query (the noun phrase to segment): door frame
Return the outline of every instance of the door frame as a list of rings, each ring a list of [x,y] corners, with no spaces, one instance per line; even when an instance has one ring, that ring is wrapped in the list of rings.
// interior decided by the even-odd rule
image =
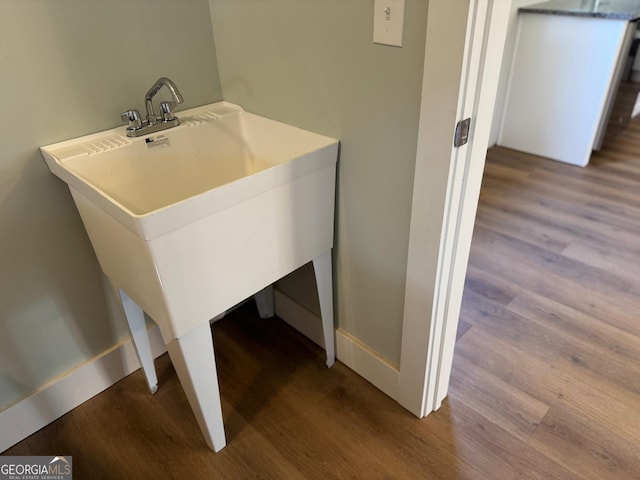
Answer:
[[[490,131],[507,29],[511,0],[429,0],[427,32],[410,230],[400,368],[398,380],[398,402],[420,418],[439,408],[447,394],[465,277]],[[468,144],[458,148],[453,147],[453,134],[457,121],[468,117],[472,118]]]

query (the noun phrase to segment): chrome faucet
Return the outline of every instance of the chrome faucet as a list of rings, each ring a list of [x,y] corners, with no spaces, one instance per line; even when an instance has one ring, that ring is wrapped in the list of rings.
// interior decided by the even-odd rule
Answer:
[[[145,103],[147,114],[146,120],[141,120],[139,111],[136,109],[127,110],[121,114],[122,120],[129,122],[126,131],[126,135],[130,137],[137,137],[174,127],[179,125],[179,119],[174,115],[173,110],[174,106],[183,102],[183,98],[174,82],[166,77],[160,77],[148,91],[145,96]],[[173,101],[166,101],[160,102],[160,116],[156,115],[152,102],[153,98],[163,86],[166,86],[172,95]]]

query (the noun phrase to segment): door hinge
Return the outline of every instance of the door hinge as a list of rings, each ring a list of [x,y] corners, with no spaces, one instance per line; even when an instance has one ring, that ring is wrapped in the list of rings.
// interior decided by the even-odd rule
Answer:
[[[466,119],[459,121],[456,126],[454,138],[454,147],[460,147],[464,145],[468,142],[470,128],[471,118],[466,118]]]

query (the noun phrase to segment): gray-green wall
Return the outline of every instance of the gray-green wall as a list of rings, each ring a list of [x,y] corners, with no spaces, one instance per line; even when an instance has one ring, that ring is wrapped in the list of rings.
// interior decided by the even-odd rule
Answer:
[[[66,186],[49,172],[39,153],[38,146],[117,126],[120,112],[129,107],[144,108],[143,95],[156,78],[165,74],[175,81],[185,97],[185,108],[223,99],[241,104],[249,110],[341,139],[336,232],[336,282],[338,325],[393,362],[399,361],[408,232],[417,131],[427,7],[425,0],[407,0],[403,49],[372,44],[373,2],[369,0],[3,0],[0,12],[0,89],[2,96],[0,163],[0,410],[73,367],[105,351],[128,333],[113,308],[97,263]],[[311,269],[306,269],[280,283],[280,288],[312,309],[317,310]]]
[[[409,227],[426,30],[427,3],[423,0],[407,0],[403,49],[372,44],[373,0],[210,0],[213,27],[223,96],[225,100],[240,104],[247,110],[337,138],[341,141],[338,185],[335,258],[337,315],[338,325],[393,363],[399,363]],[[280,282],[280,289],[317,312],[312,270],[307,268]]]
[[[105,293],[100,270],[66,186],[49,172],[38,150],[38,146],[117,126],[122,109],[133,107],[144,109],[144,93],[159,76],[166,75],[175,80],[185,99],[184,108],[220,100],[221,96],[209,10],[208,0],[2,0],[0,11],[0,240],[0,410],[72,367],[102,352],[126,335],[126,329],[117,316],[110,314],[109,297]]]

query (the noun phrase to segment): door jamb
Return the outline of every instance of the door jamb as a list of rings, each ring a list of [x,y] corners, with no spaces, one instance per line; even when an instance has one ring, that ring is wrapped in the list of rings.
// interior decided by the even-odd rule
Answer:
[[[500,0],[469,0],[465,2],[446,0],[430,0],[429,5],[422,95],[410,231],[398,396],[398,402],[420,418],[438,409],[447,394],[465,277],[497,88],[511,2]],[[472,116],[470,141],[465,147],[453,148],[453,134],[456,122],[467,116]],[[464,34],[454,27],[467,14]]]

